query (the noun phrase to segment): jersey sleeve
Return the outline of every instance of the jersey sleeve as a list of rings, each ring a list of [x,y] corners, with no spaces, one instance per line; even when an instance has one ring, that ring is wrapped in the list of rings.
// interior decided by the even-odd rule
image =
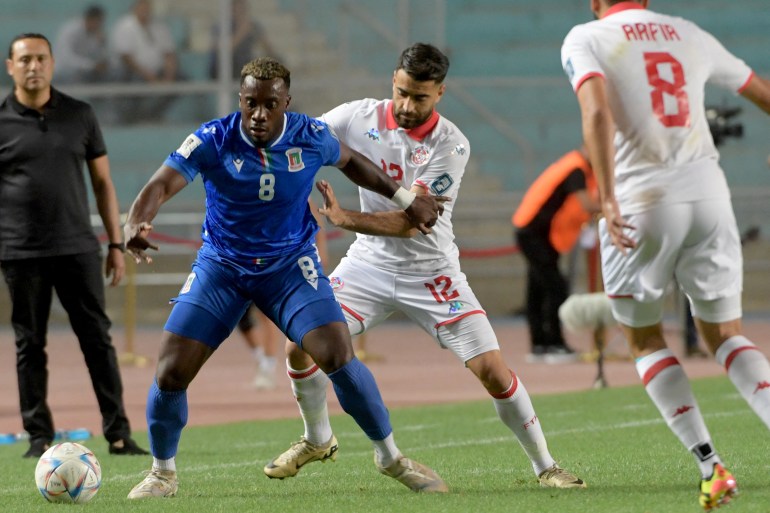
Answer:
[[[713,84],[731,91],[737,93],[746,85],[753,73],[751,68],[742,60],[730,53],[716,38],[706,31],[699,29],[701,44],[703,50],[703,54],[709,56],[708,62],[711,64],[711,72],[708,81]]]
[[[91,106],[86,104],[84,113],[87,127],[87,136],[85,157],[87,161],[93,160],[107,154],[107,148],[96,116]]]
[[[585,27],[581,25],[573,28],[566,37],[561,48],[561,58],[563,68],[574,90],[576,93],[585,80],[594,76],[604,76],[604,72],[590,47],[590,41],[586,33]]]
[[[456,136],[448,138],[439,145],[423,171],[417,175],[412,185],[421,187],[431,194],[439,196],[457,197],[460,183],[470,156],[470,145],[467,138]]]
[[[340,140],[347,140],[347,132],[352,118],[357,109],[360,102],[356,101],[342,104],[327,112],[321,115],[319,119],[328,125],[333,132]]]
[[[340,142],[337,136],[326,123],[318,119],[310,119],[311,129],[313,136],[313,144],[320,152],[323,166],[332,166],[338,162],[340,158]]]
[[[208,129],[207,125],[203,125],[195,132],[189,135],[173,153],[165,160],[164,164],[180,172],[186,179],[188,183],[193,181],[196,175],[205,171],[216,160],[216,146],[213,139],[213,131]]]

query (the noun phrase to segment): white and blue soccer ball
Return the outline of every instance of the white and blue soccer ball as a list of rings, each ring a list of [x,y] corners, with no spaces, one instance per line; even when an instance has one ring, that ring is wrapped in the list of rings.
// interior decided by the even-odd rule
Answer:
[[[92,499],[99,490],[101,483],[101,469],[100,464],[93,452],[83,445],[72,442],[64,442],[52,446],[40,457],[35,470],[35,479],[37,487],[44,498],[50,502],[63,503],[85,503]]]

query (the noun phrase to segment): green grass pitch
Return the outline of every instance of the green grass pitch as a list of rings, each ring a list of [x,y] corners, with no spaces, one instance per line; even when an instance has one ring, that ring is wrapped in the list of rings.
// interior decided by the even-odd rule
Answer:
[[[444,495],[420,495],[379,474],[373,465],[371,445],[347,415],[331,419],[341,448],[336,463],[309,464],[297,477],[280,481],[264,477],[261,467],[301,435],[300,420],[250,422],[185,430],[177,459],[180,480],[177,498],[128,502],[125,495],[151,465],[148,457],[118,457],[107,454],[105,441],[100,437],[84,442],[95,452],[103,467],[103,484],[97,496],[88,504],[77,506],[49,504],[37,492],[34,482],[35,462],[21,458],[25,445],[0,446],[0,510],[11,513],[68,511],[81,507],[84,511],[117,513],[168,512],[201,513],[230,512],[440,512],[675,513],[700,511],[697,501],[698,472],[693,460],[663,423],[641,386],[533,397],[553,455],[562,466],[575,472],[589,483],[587,490],[556,490],[540,488],[525,456],[512,434],[499,422],[489,401],[393,410],[391,414],[399,447],[408,455],[435,468],[447,482],[452,492]],[[734,502],[718,511],[770,513],[770,434],[724,377],[694,381],[693,387],[719,453],[739,482],[740,495]]]

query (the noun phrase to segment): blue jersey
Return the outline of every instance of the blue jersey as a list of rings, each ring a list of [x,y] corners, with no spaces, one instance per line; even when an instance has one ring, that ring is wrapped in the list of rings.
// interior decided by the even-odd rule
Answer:
[[[219,255],[240,261],[249,261],[290,254],[313,242],[318,226],[308,206],[308,201],[316,174],[322,166],[335,164],[340,158],[340,143],[323,122],[298,113],[287,112],[284,117],[284,131],[271,145],[257,148],[241,128],[241,113],[235,112],[225,117],[205,123],[165,160],[165,164],[179,172],[190,182],[200,173],[204,183],[206,198],[206,213],[202,231],[203,244],[213,248]]]

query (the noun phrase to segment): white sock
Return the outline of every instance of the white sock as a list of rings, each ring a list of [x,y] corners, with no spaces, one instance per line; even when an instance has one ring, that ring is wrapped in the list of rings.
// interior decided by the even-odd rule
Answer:
[[[493,395],[493,403],[500,419],[515,435],[530,460],[537,477],[545,470],[552,466],[555,462],[548,450],[547,445],[540,422],[535,412],[529,395],[522,382],[512,373],[513,380],[508,390],[500,394]]]
[[[252,349],[252,353],[254,360],[258,362],[259,363],[264,358],[265,354],[264,349],[260,346],[257,347]]]
[[[715,450],[698,405],[693,395],[689,381],[677,359],[669,349],[663,349],[636,360],[636,367],[645,387],[647,393],[661,414],[671,430],[694,456],[704,478],[711,476],[714,463],[722,463]]]
[[[768,428],[770,428],[770,365],[767,359],[752,342],[743,336],[734,336],[725,341],[718,349],[715,356],[718,363],[724,366],[730,379],[743,397]]]
[[[391,432],[385,439],[378,441],[372,441],[374,447],[376,464],[382,467],[387,467],[391,465],[401,457],[401,454],[394,441],[393,433]]]
[[[269,375],[273,375],[277,364],[277,358],[273,356],[263,356],[259,363],[259,369],[262,374]]]
[[[163,460],[153,457],[153,461],[152,468],[156,470],[168,471],[172,471],[176,472],[175,457],[165,460]]]
[[[317,365],[313,364],[310,368],[302,370],[295,370],[290,367],[287,359],[287,372],[291,381],[292,389],[303,419],[305,430],[304,437],[310,442],[316,445],[326,444],[333,436],[328,414],[326,395],[329,379]]]

